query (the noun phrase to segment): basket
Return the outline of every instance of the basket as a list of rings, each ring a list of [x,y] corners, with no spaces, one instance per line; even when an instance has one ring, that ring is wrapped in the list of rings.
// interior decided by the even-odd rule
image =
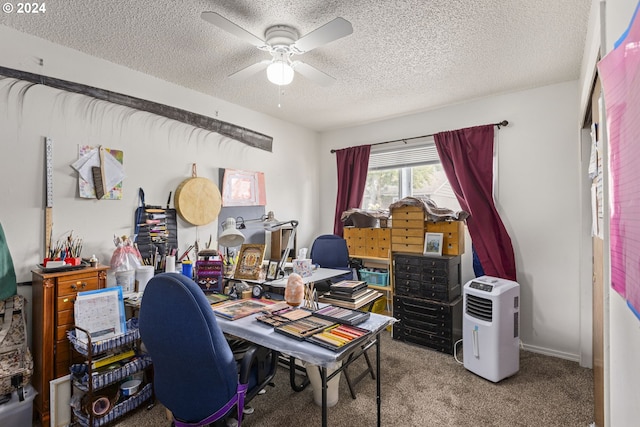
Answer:
[[[360,280],[365,281],[368,285],[383,286],[389,286],[389,272],[382,272],[370,271],[361,269],[359,270]]]

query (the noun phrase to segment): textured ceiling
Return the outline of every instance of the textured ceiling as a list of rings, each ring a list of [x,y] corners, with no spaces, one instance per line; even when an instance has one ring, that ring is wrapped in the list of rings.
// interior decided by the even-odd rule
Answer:
[[[66,0],[46,3],[46,14],[36,15],[0,14],[1,24],[266,114],[284,119],[318,131],[365,123],[418,111],[424,111],[475,98],[578,79],[587,29],[591,0],[230,0]],[[254,63],[270,58],[269,54],[201,19],[202,11],[214,11],[262,39],[268,27],[278,24],[291,25],[303,36],[339,16],[353,23],[353,34],[296,57],[336,78],[337,82],[329,87],[322,87],[297,74],[292,84],[281,89],[268,82],[264,71],[241,82],[230,80],[227,76]]]

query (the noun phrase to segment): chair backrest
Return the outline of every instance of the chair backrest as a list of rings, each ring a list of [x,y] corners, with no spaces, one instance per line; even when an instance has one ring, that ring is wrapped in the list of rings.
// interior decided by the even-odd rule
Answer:
[[[320,235],[313,242],[310,252],[310,256],[314,264],[317,264],[321,267],[339,269],[349,269],[349,255],[346,240],[339,236],[335,235]]]
[[[154,388],[158,400],[173,413],[174,417],[183,421],[192,422],[200,421],[224,406],[236,392],[238,383],[237,366],[232,352],[216,320],[209,302],[198,285],[190,279],[178,273],[162,273],[152,278],[146,286],[141,305],[139,317],[139,327],[142,340],[154,364]]]

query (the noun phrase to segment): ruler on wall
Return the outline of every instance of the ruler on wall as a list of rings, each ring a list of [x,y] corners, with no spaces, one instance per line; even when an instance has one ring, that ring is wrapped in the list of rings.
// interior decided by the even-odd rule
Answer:
[[[51,246],[53,219],[53,142],[51,138],[47,137],[45,139],[45,174],[46,190],[45,213],[45,251],[44,258],[48,257]]]

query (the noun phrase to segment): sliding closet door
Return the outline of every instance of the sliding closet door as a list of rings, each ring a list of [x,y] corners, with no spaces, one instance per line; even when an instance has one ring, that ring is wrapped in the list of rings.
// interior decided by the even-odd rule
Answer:
[[[593,254],[592,279],[593,299],[592,335],[593,355],[594,397],[594,421],[596,427],[604,427],[604,332],[603,328],[604,322],[604,244],[603,239],[599,236],[594,236],[592,240]],[[597,78],[594,87],[591,99],[592,122],[597,124],[597,135],[598,141],[601,141],[599,121],[600,121],[599,100],[601,92],[601,87],[599,78]],[[599,153],[598,159],[602,160],[602,153]],[[593,184],[596,185],[597,177],[595,177]]]

